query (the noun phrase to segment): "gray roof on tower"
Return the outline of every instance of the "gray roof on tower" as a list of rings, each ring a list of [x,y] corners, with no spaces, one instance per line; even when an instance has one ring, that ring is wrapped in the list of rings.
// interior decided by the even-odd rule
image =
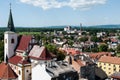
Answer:
[[[11,31],[15,32],[14,24],[12,14],[11,7],[11,3],[10,5],[10,12],[9,16],[8,23],[7,27],[9,31]]]

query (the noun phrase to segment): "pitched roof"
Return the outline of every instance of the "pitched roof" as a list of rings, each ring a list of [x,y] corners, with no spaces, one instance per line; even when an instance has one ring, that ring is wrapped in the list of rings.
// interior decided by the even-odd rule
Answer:
[[[109,63],[114,64],[120,64],[120,58],[116,57],[104,56],[102,56],[99,60],[99,62]]]
[[[2,63],[0,65],[0,79],[16,79],[18,76],[17,75],[12,69],[9,65],[10,64]]]
[[[10,10],[10,11],[8,23],[7,28],[8,26],[9,31],[11,31],[15,32],[14,23],[13,21],[11,9]]]
[[[19,63],[20,64],[28,64],[30,63],[26,60],[23,60],[23,58],[19,56],[14,56],[8,60],[8,62],[13,64],[16,65]]]
[[[43,46],[41,47],[37,45],[34,45],[32,49],[29,54],[29,57],[33,59],[42,60],[48,60],[52,59],[52,58],[54,55],[52,53],[48,52],[46,48]]]
[[[76,71],[80,72],[80,68],[81,66],[85,66],[82,62],[81,60],[77,60],[77,61],[72,60],[72,66]]]
[[[79,54],[81,52],[73,48],[67,48],[69,49],[65,50],[67,53],[72,55]]]
[[[94,59],[98,59],[102,56],[106,55],[107,56],[111,56],[111,53],[109,52],[100,52],[96,53],[91,53],[89,54],[90,58]]]
[[[16,50],[20,50],[24,51],[27,50],[27,49],[32,38],[32,36],[28,35],[22,35],[20,39],[19,43]]]

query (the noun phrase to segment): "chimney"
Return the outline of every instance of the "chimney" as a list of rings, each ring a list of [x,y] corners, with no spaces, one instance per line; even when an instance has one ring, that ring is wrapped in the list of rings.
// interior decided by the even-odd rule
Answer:
[[[70,54],[68,60],[69,58],[69,64],[72,64],[72,56]]]

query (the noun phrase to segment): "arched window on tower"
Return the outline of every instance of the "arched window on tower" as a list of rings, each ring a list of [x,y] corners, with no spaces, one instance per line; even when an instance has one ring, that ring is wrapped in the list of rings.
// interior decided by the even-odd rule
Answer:
[[[14,43],[14,39],[12,37],[11,42],[12,43]]]

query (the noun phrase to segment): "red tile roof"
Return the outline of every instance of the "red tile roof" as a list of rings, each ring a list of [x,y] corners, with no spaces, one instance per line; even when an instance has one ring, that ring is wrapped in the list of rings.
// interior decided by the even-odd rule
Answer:
[[[75,55],[76,54],[80,54],[80,51],[76,50],[73,48],[69,48],[65,50],[68,54]]]
[[[40,60],[48,60],[52,59],[53,56],[56,56],[52,54],[53,53],[48,52],[46,48],[43,46],[41,47],[37,45],[35,45],[30,52],[29,55],[30,58]]]
[[[81,66],[85,66],[82,62],[81,60],[77,60],[77,61],[72,60],[72,66],[76,71],[80,72],[80,68]]]
[[[111,42],[118,42],[118,40],[114,38],[111,38]]]
[[[32,36],[27,35],[23,35],[22,37],[21,35],[20,41],[18,45],[16,50],[21,50],[25,51],[27,49],[30,42],[32,38]]]
[[[13,57],[8,60],[9,62],[10,63],[16,65],[19,63],[22,64],[29,64],[29,62],[25,60],[23,60],[23,58],[19,56],[15,56]]]
[[[111,53],[109,52],[100,52],[96,53],[91,53],[89,54],[90,58],[94,59],[98,59],[102,56],[106,55],[107,56],[111,56]]]
[[[0,65],[0,79],[16,79],[18,76],[17,75],[12,69],[9,65],[10,64],[2,63]]]
[[[82,62],[81,60],[77,60],[76,62],[81,66],[85,66]]]
[[[106,56],[102,56],[99,60],[99,62],[109,63],[114,64],[116,64],[120,65],[120,58],[116,57]]]

